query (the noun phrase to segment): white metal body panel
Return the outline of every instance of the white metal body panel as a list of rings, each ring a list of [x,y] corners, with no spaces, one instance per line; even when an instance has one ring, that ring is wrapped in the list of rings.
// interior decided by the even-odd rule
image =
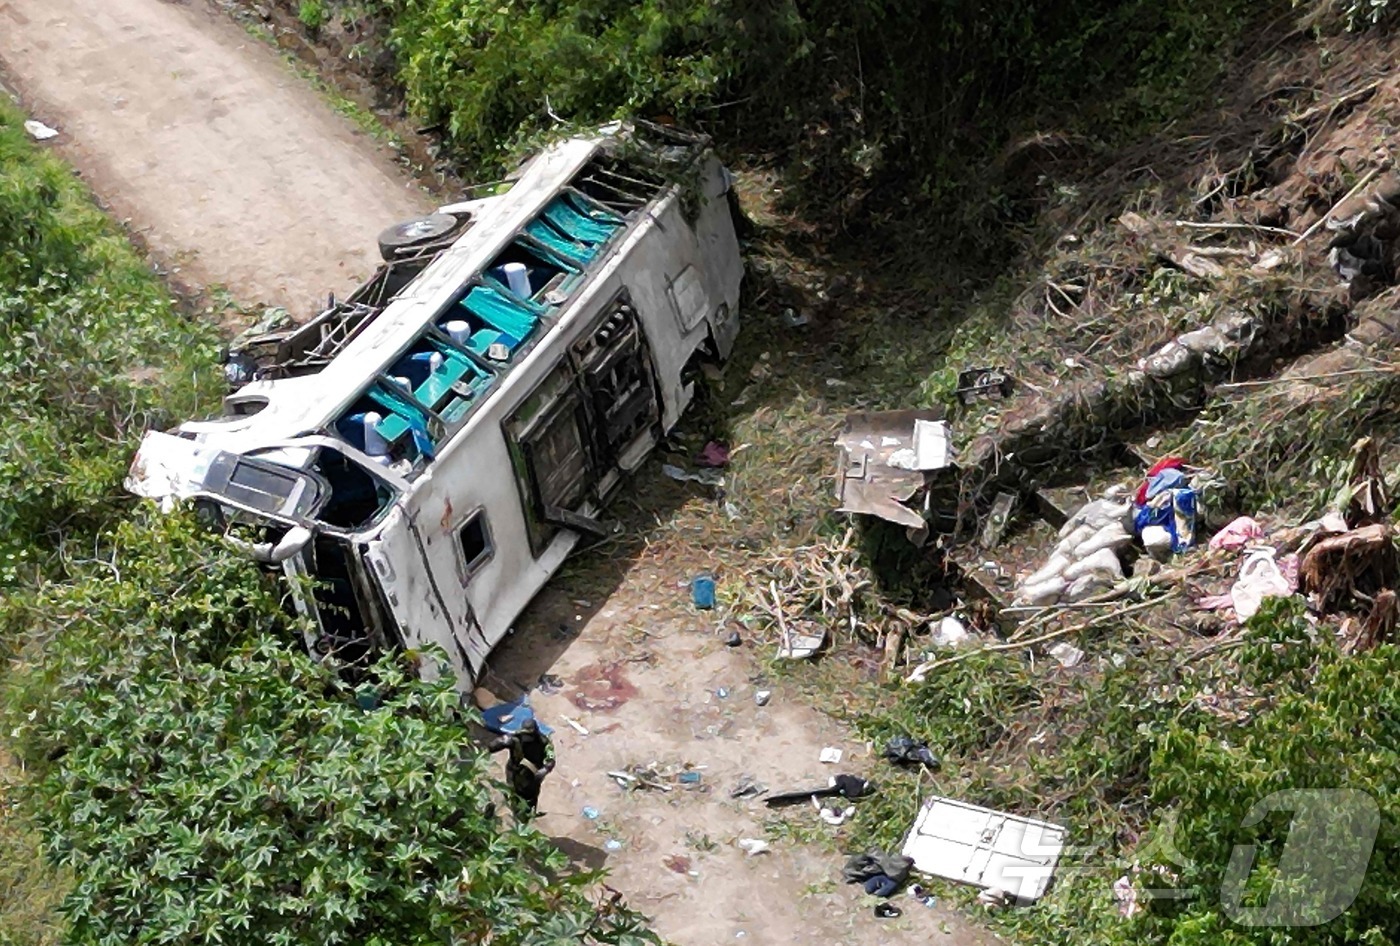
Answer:
[[[923,805],[901,851],[913,860],[916,871],[988,889],[1001,889],[1024,904],[1038,900],[1047,890],[1065,842],[1066,829],[1042,821],[1011,815],[942,797],[932,797]]]

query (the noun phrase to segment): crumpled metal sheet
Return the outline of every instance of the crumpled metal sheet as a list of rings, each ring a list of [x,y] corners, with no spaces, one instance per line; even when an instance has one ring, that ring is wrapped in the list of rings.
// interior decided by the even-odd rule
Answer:
[[[928,473],[952,466],[951,436],[940,409],[907,409],[887,412],[856,412],[847,416],[843,429],[836,442],[841,454],[836,493],[840,512],[873,515],[923,534],[928,528],[923,512],[907,504],[926,486]]]

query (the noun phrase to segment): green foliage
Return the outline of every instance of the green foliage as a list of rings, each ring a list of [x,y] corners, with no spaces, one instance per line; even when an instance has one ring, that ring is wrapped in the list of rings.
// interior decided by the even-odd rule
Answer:
[[[844,179],[901,178],[900,193],[949,194],[976,175],[968,150],[987,155],[1016,125],[1058,105],[1074,103],[1070,125],[1105,120],[1122,125],[1161,115],[1202,93],[1216,73],[1219,51],[1274,3],[1131,0],[1020,0],[991,7],[968,0],[887,3],[783,0],[758,5],[731,0],[557,0],[547,3],[500,3],[481,0],[378,0],[378,12],[388,15],[410,106],[420,115],[443,126],[470,160],[493,159],[562,121],[584,125],[625,114],[670,115],[690,124],[724,125],[727,137],[755,149],[782,149],[829,193]],[[1100,95],[1109,103],[1105,111],[1081,107],[1088,95]]]
[[[1174,946],[1370,943],[1399,943],[1400,867],[1392,855],[1400,835],[1400,803],[1392,789],[1400,764],[1400,724],[1389,709],[1400,701],[1400,651],[1390,644],[1360,655],[1344,655],[1295,600],[1267,601],[1229,658],[1191,670],[1168,653],[1121,653],[1091,674],[1036,670],[1008,655],[987,655],[944,668],[920,686],[903,688],[892,705],[861,719],[861,729],[877,741],[901,731],[926,739],[945,760],[934,780],[919,779],[921,793],[937,792],[1066,824],[1073,844],[1086,855],[1062,860],[1053,889],[1034,909],[1006,914],[1000,919],[1022,942],[1123,945],[1168,942]],[[1247,889],[1260,901],[1267,898],[1290,827],[1288,817],[1243,824],[1254,804],[1280,789],[1359,789],[1379,802],[1382,826],[1364,885],[1353,907],[1331,923],[1309,928],[1245,927],[1230,922],[1222,911],[1221,883],[1236,845],[1257,845],[1259,852]],[[896,844],[915,811],[915,778],[898,774],[876,800],[863,807],[858,825],[871,843]],[[1131,921],[1119,916],[1108,889],[1134,863],[1176,872],[1176,882],[1142,883],[1145,887],[1180,887],[1196,894],[1187,901],[1160,901]],[[1114,652],[1108,639],[1096,648]]]
[[[1341,28],[1353,33],[1389,24],[1400,10],[1400,6],[1392,5],[1391,0],[1295,0],[1295,5],[1308,8],[1304,21],[1323,29]]]
[[[320,29],[328,19],[328,11],[324,0],[300,0],[297,15],[300,22],[309,30],[314,32]]]
[[[5,605],[7,618],[30,621],[47,652],[43,672],[26,680],[15,696],[18,744],[38,776],[39,817],[49,855],[77,879],[64,907],[73,943],[183,942],[404,944],[455,941],[518,944],[573,942],[591,925],[588,942],[652,943],[631,914],[617,913],[598,923],[582,891],[594,876],[567,873],[567,860],[538,831],[501,822],[487,757],[470,743],[459,699],[448,683],[422,683],[404,658],[386,658],[373,669],[374,709],[361,708],[360,692],[293,645],[274,577],[256,575],[235,553],[220,550],[192,520],[150,514],[110,535],[111,565]]]
[[[88,200],[82,188],[60,164],[35,150],[23,132],[20,112],[0,100],[0,247],[0,376],[4,376],[6,397],[0,405],[0,587],[20,579],[37,565],[53,565],[53,550],[73,538],[91,550],[90,535],[115,514],[122,476],[141,431],[192,411],[200,394],[212,392],[214,333],[181,317],[158,282],[126,242]]]

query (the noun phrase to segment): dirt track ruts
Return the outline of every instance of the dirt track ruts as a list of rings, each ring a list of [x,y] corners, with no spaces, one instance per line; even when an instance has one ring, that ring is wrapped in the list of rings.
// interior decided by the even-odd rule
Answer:
[[[329,291],[343,295],[372,270],[377,258],[375,235],[386,225],[430,208],[433,202],[400,171],[388,149],[337,114],[269,48],[205,3],[151,0],[0,0],[0,61],[29,111],[63,133],[54,143],[116,217],[125,221],[181,285],[196,289],[225,286],[239,302],[284,305],[300,318],[313,313]]]

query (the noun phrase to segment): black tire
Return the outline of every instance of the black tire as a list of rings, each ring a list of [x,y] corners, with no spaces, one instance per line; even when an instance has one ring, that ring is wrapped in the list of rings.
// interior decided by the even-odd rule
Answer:
[[[386,262],[393,262],[404,250],[442,240],[459,227],[459,219],[447,214],[435,213],[393,225],[380,233],[378,243],[381,256]]]

